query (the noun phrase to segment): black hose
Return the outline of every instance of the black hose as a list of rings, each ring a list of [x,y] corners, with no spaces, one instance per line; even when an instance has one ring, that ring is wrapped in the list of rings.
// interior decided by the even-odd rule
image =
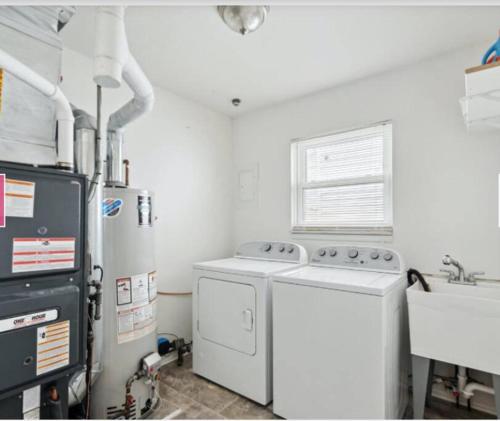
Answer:
[[[416,278],[421,284],[425,292],[430,292],[431,290],[428,283],[425,280],[423,276],[420,272],[415,269],[409,269],[407,272],[407,277],[409,286],[410,285],[412,285],[417,281],[413,278]]]

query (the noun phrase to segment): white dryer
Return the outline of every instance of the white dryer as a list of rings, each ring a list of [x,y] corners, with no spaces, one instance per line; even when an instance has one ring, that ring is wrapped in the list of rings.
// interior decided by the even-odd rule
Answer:
[[[240,245],[234,257],[225,259],[195,264],[193,292],[193,371],[206,378],[266,406],[272,399],[272,343],[271,298],[270,275],[300,267],[307,263],[307,253],[303,247],[293,243],[273,242],[251,242]]]
[[[318,249],[313,255],[309,266],[272,277],[273,309],[273,344],[274,412],[281,417],[295,419],[391,419],[403,417],[408,399],[407,383],[409,354],[405,296],[406,282],[403,275],[403,264],[399,254],[390,250],[365,247],[339,246]]]

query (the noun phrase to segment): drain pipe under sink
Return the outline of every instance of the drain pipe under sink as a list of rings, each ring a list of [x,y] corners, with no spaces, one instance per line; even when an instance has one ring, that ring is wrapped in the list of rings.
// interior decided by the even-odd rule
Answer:
[[[476,391],[480,391],[494,396],[494,388],[475,382],[468,382],[467,372],[465,367],[459,366],[458,371],[458,388],[463,397],[469,400],[473,397]]]

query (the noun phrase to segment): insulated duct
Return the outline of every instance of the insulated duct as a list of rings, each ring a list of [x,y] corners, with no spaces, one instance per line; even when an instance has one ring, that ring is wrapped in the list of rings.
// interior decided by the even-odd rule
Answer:
[[[94,82],[103,87],[115,88],[121,86],[122,78],[135,94],[133,98],[110,116],[107,129],[107,185],[125,186],[122,160],[123,132],[126,125],[152,109],[154,102],[154,94],[152,85],[129,50],[124,25],[124,7],[118,6],[106,6],[97,8],[96,25],[96,38],[94,68]]]
[[[67,99],[59,88],[51,83],[28,67],[4,51],[0,49],[0,67],[23,81],[46,96],[54,101],[56,105],[56,117],[58,124],[58,139],[57,166],[62,169],[73,170],[74,163],[73,150],[73,131],[74,119],[70,105]]]

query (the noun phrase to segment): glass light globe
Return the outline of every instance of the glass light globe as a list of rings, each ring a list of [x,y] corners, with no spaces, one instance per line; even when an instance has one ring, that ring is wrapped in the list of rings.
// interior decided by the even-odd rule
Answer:
[[[269,11],[269,6],[216,6],[220,16],[230,29],[243,35],[254,31],[262,25]]]

